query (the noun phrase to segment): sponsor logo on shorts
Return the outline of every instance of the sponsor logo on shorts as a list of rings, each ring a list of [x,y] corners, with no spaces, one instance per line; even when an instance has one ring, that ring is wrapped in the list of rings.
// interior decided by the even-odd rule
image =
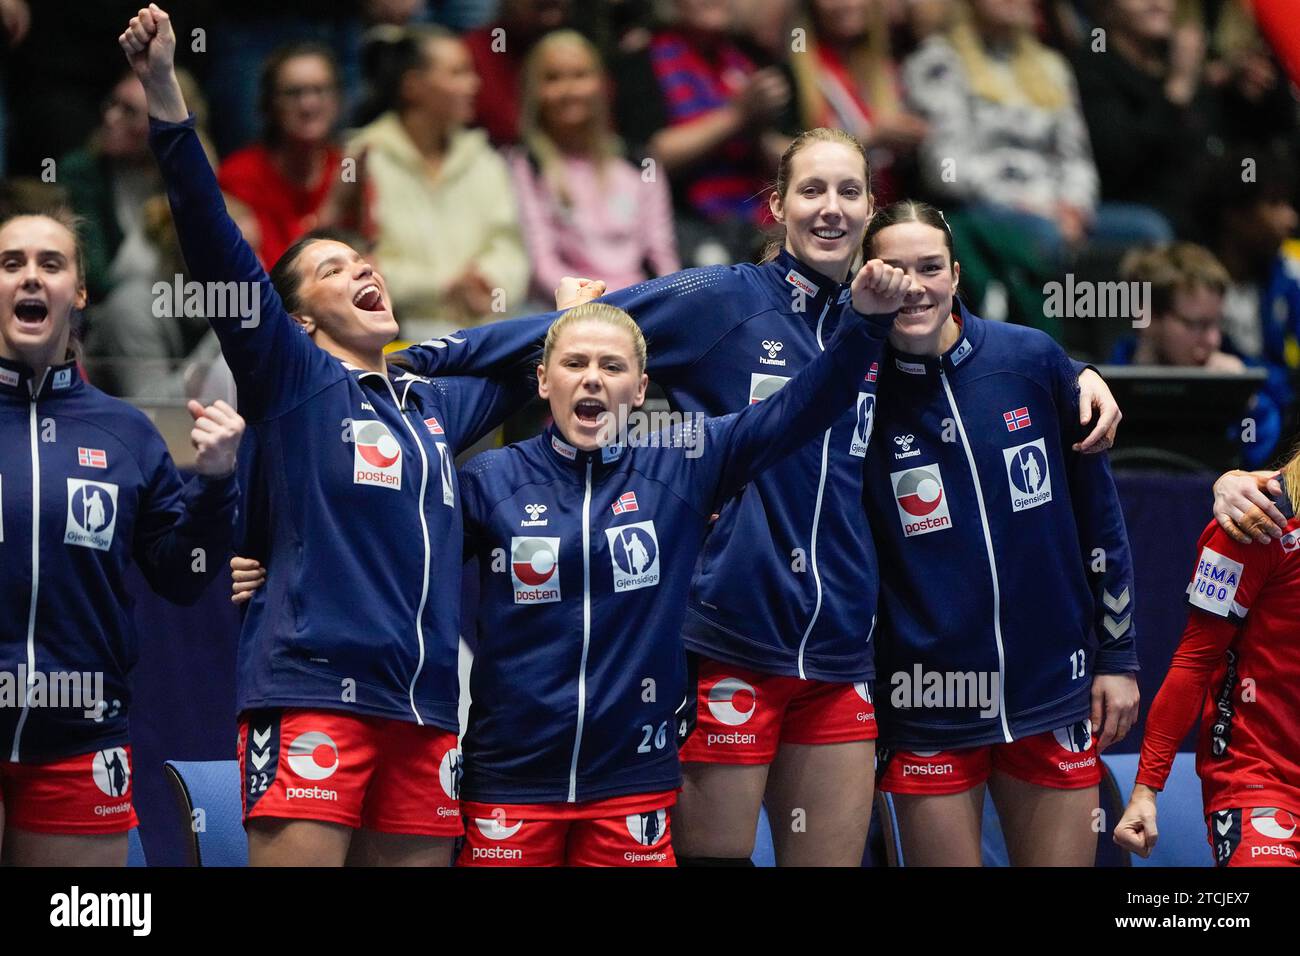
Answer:
[[[1092,747],[1092,735],[1091,722],[1088,717],[1066,727],[1055,729],[1053,735],[1057,743],[1062,749],[1072,753],[1085,753]]]
[[[478,831],[486,838],[495,841],[503,841],[509,839],[519,832],[523,824],[522,820],[516,822],[512,825],[507,825],[504,816],[498,817],[494,816],[487,818],[473,818]]]
[[[757,695],[753,686],[736,677],[725,677],[715,683],[710,690],[707,705],[712,716],[720,722],[729,726],[738,726],[747,722],[756,712]],[[742,742],[754,742],[750,740]]]
[[[1287,840],[1296,834],[1297,822],[1294,816],[1287,810],[1275,808],[1255,808],[1251,810],[1250,822],[1252,827],[1259,835],[1276,840]]]
[[[905,538],[951,528],[952,523],[938,463],[890,473],[898,511]]]
[[[1225,618],[1234,612],[1241,616],[1242,612],[1235,602],[1235,597],[1244,569],[1244,565],[1205,546],[1198,561],[1194,577],[1189,587],[1189,602],[1194,606]]]
[[[398,442],[389,429],[382,421],[353,421],[354,455],[354,484],[370,485],[400,490],[402,474],[402,450]]]
[[[333,740],[325,733],[318,731],[301,733],[291,743],[288,749],[287,760],[289,767],[296,775],[305,779],[316,781],[327,779],[335,773],[339,766],[339,751]]]
[[[113,540],[117,514],[118,484],[74,478],[67,478],[67,510],[64,543],[99,550],[109,550]]]
[[[868,686],[865,682],[856,682],[853,685],[855,691],[860,698],[869,705],[873,705]],[[867,710],[857,712],[856,719],[860,722],[873,722],[876,718],[873,706]]]
[[[515,604],[525,604],[557,602],[561,600],[560,581],[558,570],[559,537],[512,537],[511,542],[511,571]]]
[[[128,802],[112,806],[98,805],[94,807],[94,815],[103,817],[130,812],[132,803]]]
[[[439,767],[439,779],[440,785],[447,799],[455,801],[459,798],[463,769],[461,753],[458,748],[452,747],[444,754]]]
[[[485,859],[522,860],[523,855],[522,850],[515,848],[494,846],[490,847],[475,847],[471,848],[473,860]]]
[[[1013,512],[1019,512],[1038,507],[1052,500],[1051,477],[1045,447],[1045,439],[1040,438],[1032,442],[1003,450]]]
[[[1281,540],[1281,545],[1284,552],[1289,553],[1300,549],[1300,530],[1295,530],[1284,536]]]
[[[121,798],[126,796],[130,786],[131,770],[126,749],[119,747],[96,751],[92,761],[92,774],[95,784],[102,793],[113,798]]]
[[[756,735],[752,734],[737,733],[721,734],[713,734],[711,733],[706,735],[706,746],[725,745],[733,745],[752,744],[756,743]]]
[[[1262,856],[1279,856],[1291,859],[1297,859],[1297,854],[1296,850],[1289,846],[1282,844],[1271,844],[1273,845],[1251,846],[1251,858]]]
[[[632,863],[641,862],[654,862],[659,863],[664,862],[667,858],[667,853],[663,851],[640,853],[628,851],[624,853],[623,858],[626,862]]]
[[[286,790],[286,799],[306,799],[332,801],[338,801],[337,791],[316,787],[296,787],[288,786]]]
[[[954,767],[953,763],[931,764],[908,763],[902,764],[903,776],[935,776],[948,775],[954,773]],[[931,756],[938,752],[925,753],[925,756]],[[919,752],[916,756],[922,756]]]
[[[625,822],[629,835],[642,846],[649,847],[655,846],[663,837],[667,829],[667,811],[662,808],[642,813],[626,815]]]

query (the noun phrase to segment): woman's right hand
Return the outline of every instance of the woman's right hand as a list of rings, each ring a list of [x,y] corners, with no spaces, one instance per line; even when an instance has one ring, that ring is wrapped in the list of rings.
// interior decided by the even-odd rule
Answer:
[[[231,600],[233,604],[240,605],[248,602],[256,591],[266,582],[266,570],[256,559],[233,556],[230,561],[232,573],[232,589]]]
[[[1130,801],[1114,832],[1113,841],[1123,849],[1136,853],[1144,859],[1149,857],[1156,844],[1158,837],[1156,801],[1156,791],[1145,785],[1137,784],[1134,788]]]
[[[1282,489],[1275,472],[1255,472],[1231,471],[1221,476],[1214,484],[1214,517],[1223,531],[1237,543],[1248,544],[1252,542],[1266,544],[1273,538],[1281,538],[1286,532],[1286,520],[1270,496],[1280,497]]]
[[[151,116],[171,122],[183,122],[189,115],[176,77],[174,64],[176,45],[176,37],[168,14],[152,2],[147,8],[141,8],[119,37],[119,42],[133,71],[140,80],[145,90]]]
[[[603,280],[564,276],[555,290],[556,308],[559,312],[593,300],[604,294],[607,286]]]

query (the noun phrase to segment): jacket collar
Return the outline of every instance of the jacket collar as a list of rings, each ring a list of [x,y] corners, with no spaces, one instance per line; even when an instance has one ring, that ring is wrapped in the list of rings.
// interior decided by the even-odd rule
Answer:
[[[798,296],[803,298],[802,313],[811,324],[816,323],[828,301],[834,304],[847,301],[849,293],[849,284],[824,275],[801,261],[782,248],[774,259],[763,267],[775,287],[781,290],[781,294],[790,296],[793,302]]]
[[[591,464],[593,475],[600,475],[616,467],[626,451],[624,446],[611,444],[589,452],[581,451],[564,439],[552,422],[539,437],[543,445],[544,454],[561,469],[585,472],[587,465]]]
[[[27,366],[17,361],[0,358],[0,394],[18,395],[26,399],[35,398],[45,398],[55,395],[73,394],[85,386],[74,359],[69,357],[63,364],[49,366],[40,382],[35,382],[33,371]]]
[[[968,363],[981,346],[985,334],[984,321],[969,311],[959,298],[954,298],[955,313],[960,319],[961,333],[957,341],[940,356],[920,356],[901,351],[890,345],[889,350],[889,360],[896,370],[907,375],[924,376],[935,375],[942,371],[951,375],[961,366]]]

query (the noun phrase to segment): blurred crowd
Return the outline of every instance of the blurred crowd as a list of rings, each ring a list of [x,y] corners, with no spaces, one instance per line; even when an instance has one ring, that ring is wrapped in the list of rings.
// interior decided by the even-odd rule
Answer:
[[[172,0],[187,90],[234,217],[268,268],[302,234],[342,229],[373,251],[408,341],[548,307],[563,274],[598,276],[613,290],[685,267],[756,258],[772,226],[767,198],[779,155],[797,132],[820,125],[846,129],[868,146],[877,203],[916,196],[944,209],[955,234],[965,300],[977,313],[1047,329],[1079,357],[1118,363],[1198,367],[1228,375],[1262,367],[1267,379],[1251,404],[1267,435],[1245,451],[1248,463],[1263,463],[1294,429],[1300,368],[1300,257],[1295,253],[1300,23],[1259,15],[1274,0],[329,0]],[[113,42],[138,3],[0,0],[5,45],[0,105],[1,212],[66,203],[83,219],[90,303],[82,319],[87,371],[96,383],[113,393],[163,401],[210,389],[216,348],[202,314],[160,307],[156,287],[184,274],[149,146],[144,96]],[[1044,307],[1045,285],[1069,275],[1076,282],[1148,282],[1152,291],[1141,315],[1063,317]]]

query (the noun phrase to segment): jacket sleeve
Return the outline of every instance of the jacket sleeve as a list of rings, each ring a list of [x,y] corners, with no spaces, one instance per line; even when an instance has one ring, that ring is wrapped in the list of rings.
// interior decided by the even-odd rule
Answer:
[[[1096,674],[1129,674],[1139,670],[1134,619],[1133,559],[1122,511],[1107,454],[1084,455],[1071,450],[1071,446],[1085,435],[1077,419],[1079,385],[1073,364],[1058,347],[1052,344],[1054,391],[1070,495],[1085,569],[1094,599],[1093,619],[1098,642],[1094,670]]]
[[[707,496],[701,503],[710,513],[763,471],[830,428],[865,388],[864,381],[873,363],[878,363],[895,314],[862,316],[846,303],[834,333],[825,350],[770,397],[734,414],[705,419],[693,445],[683,442],[706,473],[692,475],[692,484]],[[859,426],[868,438],[874,409],[874,393],[859,402]]]
[[[315,346],[285,310],[264,269],[226,211],[223,196],[196,133],[192,114],[184,123],[170,123],[150,118],[150,141],[165,182],[175,227],[190,277],[202,287],[205,302],[218,306],[207,314],[238,387],[241,412],[251,421],[263,420],[299,403],[323,385],[321,375],[329,368],[327,355]]]
[[[177,604],[194,604],[223,565],[234,541],[238,501],[238,482],[234,475],[219,480],[196,476],[184,484],[160,436],[156,434],[149,439],[141,462],[147,481],[137,516],[133,545],[133,557],[154,591]]]
[[[687,270],[644,282],[597,299],[627,311],[641,328],[648,342],[648,372],[660,384],[669,384],[702,358],[743,316],[735,301],[748,299],[733,266]],[[498,375],[504,371],[536,368],[548,328],[563,312],[555,311],[535,316],[498,321],[425,342],[400,352],[394,359],[422,375]]]
[[[535,374],[525,371],[518,374],[493,377],[471,376],[442,376],[434,380],[447,410],[449,421],[444,424],[450,446],[455,454],[461,453],[499,426],[511,415],[524,406],[537,390],[537,380]]]

